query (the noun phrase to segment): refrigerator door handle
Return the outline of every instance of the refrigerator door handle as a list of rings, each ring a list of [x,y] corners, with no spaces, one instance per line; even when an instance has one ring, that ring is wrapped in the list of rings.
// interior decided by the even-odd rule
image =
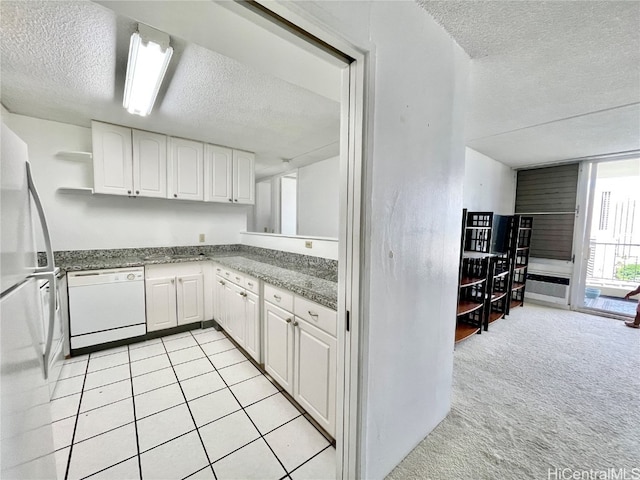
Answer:
[[[35,272],[49,272],[54,270],[54,260],[50,234],[43,207],[32,177],[30,163],[26,161],[26,165],[27,179],[29,192],[33,200],[36,207],[42,228],[45,245],[46,259],[46,265],[42,267],[35,268]]]
[[[36,207],[42,228],[45,243],[46,261],[46,265],[35,269],[35,273],[30,277],[37,278],[45,278],[49,280],[49,315],[48,328],[43,361],[44,377],[48,380],[48,375],[49,359],[51,352],[54,331],[56,307],[57,278],[56,277],[59,270],[55,267],[50,234],[43,207],[32,177],[30,163],[26,160],[26,169],[28,186],[29,192],[33,200]]]

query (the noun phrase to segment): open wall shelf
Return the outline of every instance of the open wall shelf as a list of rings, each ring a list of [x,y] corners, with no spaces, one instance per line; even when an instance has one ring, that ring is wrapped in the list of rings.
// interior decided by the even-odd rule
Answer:
[[[93,160],[93,155],[91,152],[79,151],[59,151],[54,155],[58,158],[71,161],[89,162]]]

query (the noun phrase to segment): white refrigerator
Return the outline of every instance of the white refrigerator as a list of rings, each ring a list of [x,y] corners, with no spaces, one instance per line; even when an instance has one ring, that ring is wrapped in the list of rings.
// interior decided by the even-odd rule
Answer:
[[[0,141],[0,181],[1,185],[0,208],[0,271],[1,275],[0,318],[0,478],[56,478],[56,474],[50,402],[62,361],[61,341],[61,328],[56,310],[56,273],[48,229],[41,203],[31,177],[27,145],[2,122]],[[41,224],[47,256],[47,266],[38,267],[34,232]],[[44,281],[49,281],[49,291],[40,288]],[[43,303],[41,294],[50,295]]]

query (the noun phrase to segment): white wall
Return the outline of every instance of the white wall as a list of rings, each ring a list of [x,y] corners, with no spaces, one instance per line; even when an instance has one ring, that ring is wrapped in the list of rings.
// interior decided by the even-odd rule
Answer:
[[[327,258],[334,260],[338,260],[338,248],[339,242],[334,239],[310,237],[288,236],[277,234],[262,234],[250,232],[240,233],[240,243],[244,245],[277,250],[317,257]],[[312,247],[308,249],[305,245],[309,239],[312,243]]]
[[[466,148],[465,155],[465,166],[463,196],[463,206],[470,211],[490,211],[502,215],[514,215],[516,182],[516,172],[511,168],[493,159],[470,148]]]
[[[333,157],[298,169],[298,234],[337,238],[339,233],[339,195],[340,173],[340,157]]]
[[[294,175],[282,177],[280,179],[280,206],[281,210],[280,217],[280,233],[287,235],[296,235],[297,231],[297,179]]]
[[[247,207],[158,199],[131,198],[105,195],[67,195],[56,192],[59,187],[93,186],[92,163],[65,160],[55,156],[58,151],[91,151],[91,130],[86,128],[19,115],[11,114],[4,116],[6,124],[27,143],[35,181],[41,196],[50,227],[54,250],[70,250],[165,246],[198,245],[199,241],[198,235],[204,232],[206,239],[205,244],[230,244],[239,243],[239,232],[246,230]]]
[[[271,180],[256,183],[255,198],[256,196],[255,211],[255,218],[251,224],[253,225],[253,231],[265,233],[271,233],[273,228],[272,213],[272,195]]]
[[[360,463],[359,478],[381,479],[417,445],[447,414],[450,409],[457,286],[457,271],[464,168],[464,115],[468,57],[443,29],[413,1],[369,2],[292,2],[289,7],[318,20],[364,49],[374,48],[372,103],[367,106],[372,119],[365,169],[365,206],[363,305],[365,309],[363,346]]]

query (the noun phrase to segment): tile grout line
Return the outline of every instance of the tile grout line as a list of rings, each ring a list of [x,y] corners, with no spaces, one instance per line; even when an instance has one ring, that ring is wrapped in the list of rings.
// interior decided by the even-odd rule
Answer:
[[[193,429],[188,431],[180,434],[167,440],[166,440],[159,444],[145,450],[141,452],[141,455],[156,449],[157,448],[167,444],[175,440],[185,436],[194,432],[195,432],[195,428]],[[170,408],[174,408],[180,406],[184,404],[180,404]],[[202,467],[205,468],[207,467]]]
[[[260,436],[216,460],[217,462],[235,453],[241,449],[260,439],[264,440],[269,449],[286,473],[282,478],[291,478],[290,474],[294,472],[326,450],[332,447],[331,443],[296,467],[290,473],[286,468],[264,437],[281,427],[297,419],[302,416],[308,421],[304,413],[294,404],[291,405],[300,413],[295,417],[263,434],[257,427],[252,419],[246,411],[246,409],[266,399],[282,393],[289,403],[292,403],[289,399],[275,382],[253,362],[242,349],[234,345],[229,349],[209,355],[205,352],[203,345],[227,339],[226,333],[222,332],[226,337],[201,344],[197,341],[197,336],[190,332],[189,334],[179,338],[182,339],[190,337],[196,341],[196,345],[192,345],[182,349],[172,350],[175,352],[189,348],[198,347],[205,355],[204,357],[196,358],[174,365],[164,342],[161,337],[158,343],[162,345],[169,360],[169,366],[133,377],[131,365],[136,362],[156,357],[163,354],[154,355],[132,362],[130,355],[130,346],[127,346],[129,373],[129,380],[131,383],[131,397],[118,400],[86,411],[89,412],[131,398],[133,403],[134,415],[133,421],[136,434],[137,455],[135,455],[116,463],[90,475],[92,476],[119,464],[132,459],[137,456],[140,478],[142,478],[140,451],[137,424],[138,419],[135,410],[135,394],[133,388],[133,378],[137,378],[166,369],[171,368],[176,379],[192,419],[194,423],[195,429],[203,446],[209,465],[202,468],[196,472],[190,474],[190,476],[205,470],[208,466],[211,468],[215,478],[218,479],[199,431],[199,429],[212,423],[242,410],[247,416],[254,427]],[[181,380],[178,377],[174,367],[204,359],[209,362],[215,372],[219,375],[225,386],[224,388],[188,400],[180,382],[206,375],[213,372],[206,372]],[[241,408],[215,420],[199,426],[196,423],[190,408],[189,403],[190,402],[219,391],[223,390],[227,388]],[[278,391],[245,406],[242,405],[230,387],[235,386],[256,378],[262,375]],[[259,374],[245,379],[230,386],[225,379],[220,375],[220,371],[230,367],[243,363],[247,361],[259,370]],[[90,353],[85,370],[82,388],[80,392],[80,397],[69,454],[67,461],[65,478],[67,478],[69,473],[72,450],[75,440],[77,425],[80,413],[86,413],[80,411],[85,388],[87,375],[90,373],[95,373],[128,364],[116,365],[92,372],[88,372],[91,357]],[[245,358],[245,360],[227,365],[221,368],[217,368],[210,357],[233,350],[238,350]],[[191,430],[144,451],[149,451],[195,431]],[[118,383],[127,379],[123,379],[95,387],[85,390],[90,391],[100,388]],[[122,425],[76,443],[83,442],[114,430],[123,426]],[[166,411],[180,405],[174,405],[142,418],[148,418],[156,414]],[[154,391],[175,384],[175,383],[155,388],[142,393],[140,395]],[[78,393],[73,393],[58,398],[60,399],[70,397]],[[308,422],[317,430],[319,429],[312,422]],[[110,355],[103,355],[96,358],[102,358]],[[72,418],[71,416],[56,421]],[[326,439],[325,435],[319,431],[320,434]],[[78,375],[70,378],[75,378],[81,376]]]
[[[282,393],[285,398],[300,414],[294,418],[289,420],[278,427],[275,428],[265,434],[266,435],[272,432],[286,424],[300,417],[301,416],[305,418],[311,425],[325,440],[329,442],[329,445],[314,455],[309,459],[302,463],[304,464],[308,462],[312,458],[319,454],[327,448],[333,446],[332,441],[328,439],[326,434],[321,431],[315,424],[315,423],[306,418],[306,415],[310,415],[305,411],[301,412],[300,409],[303,407],[298,407],[297,404],[293,404],[284,390],[279,385],[275,383],[275,380],[272,380],[270,376],[267,375],[266,371],[262,371],[259,365],[251,358],[238,346],[235,347],[246,357],[248,361],[252,364],[260,371],[260,375],[257,375],[248,379],[243,380],[243,381],[233,385],[232,386],[239,384],[257,377],[261,375],[266,378],[268,382],[274,386],[278,391],[277,393]],[[302,464],[295,468],[292,472],[288,472],[285,467],[285,471],[287,471],[287,475],[284,477],[288,477],[290,473],[291,473],[300,467]],[[248,407],[255,404],[264,399],[264,398],[246,406]],[[223,334],[228,338],[226,331],[222,330]],[[265,439],[265,441],[271,450],[271,447]],[[216,368],[215,365],[211,364]],[[226,385],[226,380],[225,383]],[[264,397],[267,398],[269,397]],[[243,409],[244,411],[244,406]],[[275,451],[274,454],[275,456]]]
[[[133,407],[133,420],[135,432],[136,440],[136,445],[139,476],[142,480],[142,472],[140,452],[139,438],[137,424],[136,406],[134,389],[133,384],[133,379],[131,366],[130,351],[129,347],[127,345],[127,353],[129,360],[128,366],[129,366],[130,381],[131,391],[131,399]]]
[[[288,470],[287,469],[279,458],[274,451],[271,446],[266,440],[263,435],[260,431],[255,424],[253,420],[246,411],[245,407],[243,406],[229,386],[224,378],[219,374],[218,370],[209,357],[207,357],[213,367],[229,390],[231,394],[238,403],[245,414],[256,430],[259,434],[259,438],[262,439],[274,456],[285,472],[288,474]],[[248,445],[258,439],[255,439],[236,450],[236,451]],[[214,470],[214,476],[215,474],[215,469],[213,468],[213,464],[211,464],[212,470]],[[260,375],[255,376],[250,378],[255,378]],[[250,361],[249,363],[256,368]],[[216,460],[219,461],[220,459]]]
[[[178,381],[178,385],[185,401],[188,410],[193,422],[195,429],[200,441],[205,454],[205,456],[213,474],[215,480],[217,480],[217,477],[213,469],[210,458],[205,445],[190,407],[188,400],[181,384],[175,371],[173,364],[169,356],[169,361],[172,369],[175,376]],[[168,356],[168,351],[163,340],[162,343]],[[197,472],[193,472],[188,475],[191,475]],[[191,338],[193,338],[193,336],[190,332]],[[201,468],[198,472],[202,470]]]
[[[113,427],[96,434],[91,436],[75,442],[75,445],[86,442],[86,441],[94,439],[104,434],[112,432],[118,429],[132,424],[135,421],[131,421],[124,424]],[[124,399],[120,401],[127,400],[128,399]],[[81,412],[81,414],[85,413],[87,412]],[[113,402],[116,403],[118,402]]]
[[[84,391],[84,386],[86,381],[86,377],[89,365],[90,359],[90,355],[89,355],[85,369],[85,376],[84,374],[82,389],[81,388],[77,413],[75,419],[73,432],[69,448],[69,452],[68,456],[64,479],[67,480],[68,479],[71,461],[73,450],[74,443],[78,421],[80,413]]]
[[[111,468],[119,465],[132,459],[136,457],[136,455],[132,455],[134,456],[129,457],[114,464],[106,467],[91,474],[85,477],[82,477],[82,480],[87,479],[89,479]]]
[[[65,420],[73,417],[81,413],[88,413],[107,406],[110,406],[116,403],[121,402],[130,398],[134,398],[137,396],[143,395],[159,390],[163,388],[177,384],[180,381],[176,381],[176,382],[151,389],[147,391],[143,392],[107,403],[87,410],[78,412],[78,414],[73,414],[63,418],[57,419],[54,423],[58,421]],[[138,420],[145,419],[158,413],[164,412],[179,405],[173,405],[143,417],[138,418]],[[219,391],[223,390],[228,387],[224,387],[220,389],[210,392],[206,394],[195,397],[189,401],[197,400],[203,397]],[[189,380],[200,377],[212,372],[209,372],[192,377],[184,380]],[[106,431],[101,433],[106,433],[122,426],[128,425],[133,422],[129,422],[125,424]],[[107,386],[126,381],[126,379],[110,384],[104,385]],[[82,442],[90,438],[94,438],[101,434],[98,434],[81,441]],[[76,395],[81,392],[74,394],[71,395]],[[95,389],[90,389],[89,392]],[[62,398],[68,398],[66,397],[59,397]],[[139,378],[138,376],[133,378]],[[237,385],[243,382],[239,382]],[[96,387],[97,389],[102,387]],[[167,367],[168,369],[172,367]],[[66,448],[65,446],[61,448]]]
[[[204,423],[197,428],[201,428],[209,425],[240,411],[243,407],[239,407],[238,409],[219,417],[214,420]],[[270,433],[284,425],[304,415],[300,413],[300,414],[276,427],[264,434],[266,435]],[[260,402],[278,394],[282,392],[277,392],[270,395],[249,405],[246,406],[247,408],[256,404]],[[219,392],[226,389],[230,389],[230,387],[225,387],[225,388],[211,392],[202,396],[196,398],[198,399],[211,394]],[[248,442],[251,443],[253,442]],[[223,458],[225,457],[220,457]]]
[[[324,448],[305,461],[297,467],[288,474],[292,474],[314,459],[327,450],[334,447],[330,444]]]
[[[141,395],[152,392],[164,387],[172,385],[177,382],[190,380],[213,372],[204,372],[181,380],[179,379],[175,382],[157,387],[152,388],[143,392],[136,393],[136,395]],[[109,383],[84,390],[87,392],[91,392],[98,389],[114,385],[128,380],[127,378]],[[86,413],[118,402],[131,397],[126,397],[121,399],[115,400],[93,408],[79,412],[82,413]],[[171,369],[173,367],[169,366],[157,370],[153,370],[136,376],[131,377],[131,381],[134,378],[139,378],[165,370]],[[55,401],[65,399],[82,393],[82,388],[80,391],[52,399],[51,401]],[[205,356],[196,359],[176,365],[177,366],[185,365],[192,362],[200,360],[206,360]],[[72,417],[77,414],[73,414],[54,420],[57,421],[64,420]],[[235,385],[251,380],[251,378],[239,382]],[[70,378],[76,378],[85,374],[81,374]],[[204,395],[191,399],[193,400],[200,398]],[[164,353],[156,356],[166,355]],[[237,365],[236,364],[227,365],[229,366]],[[88,372],[92,374],[97,372]],[[221,368],[228,368],[226,366]],[[214,393],[213,391],[208,393]]]

